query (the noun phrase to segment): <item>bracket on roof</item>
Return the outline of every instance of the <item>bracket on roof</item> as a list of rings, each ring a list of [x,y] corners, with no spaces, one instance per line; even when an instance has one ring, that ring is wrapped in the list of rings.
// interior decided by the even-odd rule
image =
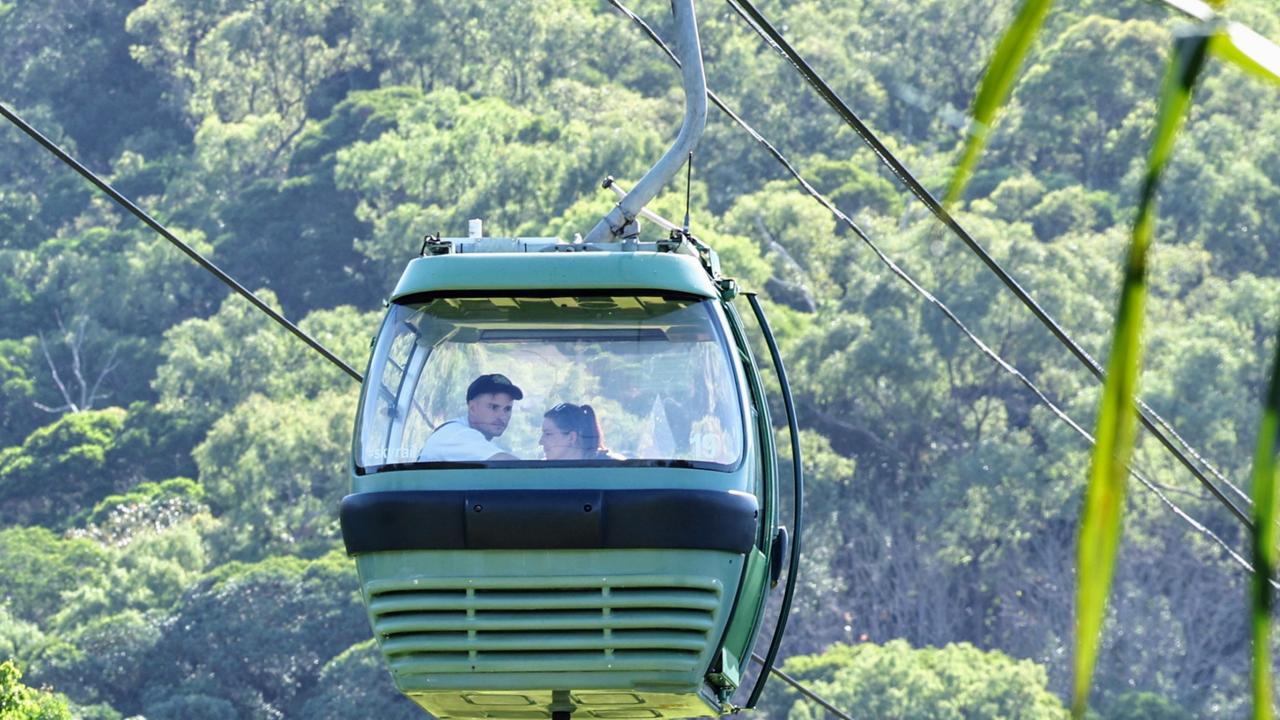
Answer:
[[[631,238],[639,234],[636,219],[644,207],[679,170],[698,143],[704,128],[707,112],[707,89],[693,0],[671,0],[675,22],[685,98],[685,117],[674,144],[610,212],[591,229],[584,238],[587,243],[606,242],[613,238]]]

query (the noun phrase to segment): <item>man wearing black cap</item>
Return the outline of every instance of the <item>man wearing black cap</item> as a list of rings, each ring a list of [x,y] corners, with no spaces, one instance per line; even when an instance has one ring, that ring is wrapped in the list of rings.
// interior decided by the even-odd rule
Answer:
[[[493,442],[494,438],[501,436],[509,423],[512,414],[514,401],[523,398],[523,392],[504,375],[495,373],[478,376],[467,389],[467,416],[448,421],[437,428],[427,440],[420,457],[421,461],[477,461],[516,460],[517,458]]]

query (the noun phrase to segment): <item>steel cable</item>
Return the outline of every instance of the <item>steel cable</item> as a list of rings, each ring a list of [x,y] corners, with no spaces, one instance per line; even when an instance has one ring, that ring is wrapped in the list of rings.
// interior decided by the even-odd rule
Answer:
[[[1059,418],[1091,444],[1097,444],[1093,436],[1056,405],[1029,379],[985,344],[943,303],[925,289],[883,252],[857,224],[811,185],[781,152],[723,102],[712,90],[708,89],[708,99],[775,158],[812,198],[855,232],[891,271],[942,312],[976,346],[1003,369],[1013,375]],[[1132,467],[1129,472],[1185,523],[1220,547],[1232,560],[1251,573],[1253,569],[1249,562],[1219,536],[1176,504],[1157,486]],[[848,715],[776,667],[768,666],[758,654],[753,653],[753,659],[782,680],[842,720],[853,720]],[[609,0],[610,4],[640,28],[650,40],[660,47],[672,62],[679,64],[679,60],[658,33],[643,19],[617,0]]]
[[[0,114],[36,141],[206,270],[357,381],[363,377],[354,369],[161,224],[5,106],[0,103]],[[780,152],[708,90],[708,98],[774,156],[813,198],[850,227],[892,271],[943,312],[981,350],[1030,389],[1052,412],[1092,443],[1094,439],[1051,401],[1035,384],[976,337],[949,308],[921,286],[878,248],[858,225],[812,187]],[[1101,370],[1095,361],[1073,341],[971,237],[846,107],[847,118],[876,154],[947,226],[965,241],[1056,336],[1100,378]],[[769,43],[791,61],[829,104],[844,104],[796,55],[779,35]],[[1251,570],[1248,563],[1207,528],[1189,516],[1144,477],[1131,469],[1131,473],[1152,491],[1181,518],[1222,546],[1241,566]],[[853,718],[808,689],[781,670],[767,665],[762,657],[753,653],[752,658],[801,693],[843,720]],[[1162,418],[1139,400],[1142,410],[1151,415],[1211,471],[1247,501],[1247,497],[1193,450]],[[757,16],[751,26],[766,39],[776,33],[746,0],[728,0],[736,10]],[[618,1],[609,1],[637,24],[679,65],[679,61],[656,33],[647,24]],[[1180,461],[1248,526],[1250,520],[1175,450]],[[1172,452],[1173,448],[1143,415],[1144,423]]]
[[[936,308],[954,325],[986,356],[1014,377],[1057,417],[1092,445],[1097,443],[1092,435],[1075,421],[1041,390],[1035,383],[976,336],[954,312],[893,261],[870,237],[859,225],[812,186],[783,154],[732,110],[712,91],[708,88],[708,99],[771,154],[811,197],[852,230],[889,270]],[[1244,569],[1252,572],[1252,565],[1209,528],[1192,517],[1142,474],[1131,468],[1129,472],[1193,528],[1217,544]],[[608,0],[612,5],[632,21],[677,64],[678,60],[662,38],[650,25],[618,0]]]
[[[202,267],[248,300],[252,304],[358,382],[362,382],[362,375],[316,340],[263,301],[224,271],[174,234],[125,196],[0,102],[0,114],[82,176],[109,196],[113,200],[175,246]]]
[[[1099,380],[1105,378],[1103,369],[959,223],[954,217],[914,176],[861,120],[844,101],[806,62],[767,19],[747,0],[726,0],[730,5],[770,47],[781,54],[872,150],[882,163],[949,229],[966,244],[1000,280],[1071,353]],[[1192,448],[1170,425],[1141,399],[1136,398],[1139,420],[1197,480],[1246,527],[1253,531],[1252,520],[1169,438],[1170,434],[1217,478],[1248,504],[1252,504],[1249,497]]]
[[[764,658],[753,652],[751,658],[768,672],[777,676],[805,697],[817,703],[829,712],[841,720],[854,720],[852,716],[839,709],[813,691],[806,687],[793,677],[778,668],[767,665]]]

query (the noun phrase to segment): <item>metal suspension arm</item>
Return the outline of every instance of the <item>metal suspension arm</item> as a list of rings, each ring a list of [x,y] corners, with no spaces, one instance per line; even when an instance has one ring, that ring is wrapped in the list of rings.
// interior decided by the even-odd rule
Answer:
[[[685,117],[674,144],[615,207],[586,234],[584,242],[607,242],[621,235],[645,206],[679,170],[697,144],[704,130],[707,113],[706,83],[693,0],[671,0],[678,40],[683,87],[685,95]]]

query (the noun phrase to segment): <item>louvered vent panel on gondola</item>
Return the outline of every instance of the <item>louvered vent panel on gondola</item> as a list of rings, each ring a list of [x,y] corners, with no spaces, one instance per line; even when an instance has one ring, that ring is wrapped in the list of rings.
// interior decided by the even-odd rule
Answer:
[[[369,606],[376,634],[394,671],[402,672],[519,672],[535,662],[541,671],[560,672],[615,670],[687,671],[698,667],[709,652],[722,590],[717,582],[705,578],[607,577],[585,585],[581,578],[556,580],[534,587],[520,586],[521,580],[494,578],[386,583],[370,589]]]

